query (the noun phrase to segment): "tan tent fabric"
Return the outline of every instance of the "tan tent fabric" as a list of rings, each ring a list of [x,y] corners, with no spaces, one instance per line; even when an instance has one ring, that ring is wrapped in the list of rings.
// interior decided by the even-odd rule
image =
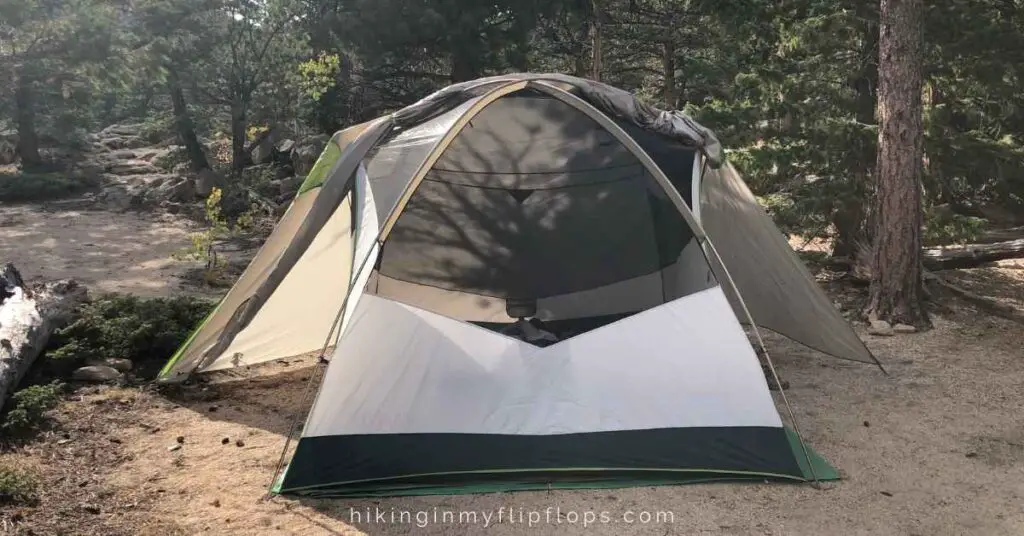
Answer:
[[[273,294],[248,325],[234,339],[229,347],[213,361],[200,370],[207,371],[256,364],[283,357],[293,356],[321,349],[348,289],[353,262],[352,199],[351,193],[341,204],[300,259],[291,269]]]
[[[200,326],[187,345],[181,349],[166,369],[160,375],[161,381],[174,381],[182,379],[202,364],[205,352],[215,343],[234,313],[267,279],[307,218],[322,189],[318,187],[298,195],[263,246],[211,316]],[[338,132],[329,143],[337,144],[342,151],[358,138],[373,122],[366,122]]]
[[[717,170],[708,170],[701,183],[701,223],[715,247],[756,323],[810,347],[837,357],[863,362],[877,362],[847,322],[835,308],[734,168],[729,163]],[[728,285],[723,285],[737,315],[742,320],[746,319],[739,301]]]

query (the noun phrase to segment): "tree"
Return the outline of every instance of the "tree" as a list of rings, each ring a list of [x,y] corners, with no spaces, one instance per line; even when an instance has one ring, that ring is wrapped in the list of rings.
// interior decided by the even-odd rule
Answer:
[[[230,112],[230,127],[232,146],[232,168],[237,174],[251,160],[245,148],[250,111],[259,92],[276,80],[281,90],[298,95],[297,80],[294,84],[280,83],[291,72],[296,79],[298,75],[297,65],[305,53],[304,36],[297,28],[298,5],[290,0],[225,0],[211,28],[219,37],[210,54],[197,64],[196,84],[213,103],[227,107]]]
[[[924,7],[923,0],[881,0],[880,19],[879,82],[878,110],[880,125],[876,184],[875,225],[869,302],[866,311],[869,318],[927,327],[929,321],[923,305],[921,237],[922,218],[923,91],[923,35]]]
[[[97,72],[85,73],[84,67],[101,65],[118,34],[113,24],[116,19],[116,4],[97,0],[0,0],[0,71],[7,82],[0,89],[13,103],[14,123],[18,132],[17,151],[25,168],[38,168],[44,164],[40,153],[39,112],[42,101],[68,101],[78,88],[98,76]]]

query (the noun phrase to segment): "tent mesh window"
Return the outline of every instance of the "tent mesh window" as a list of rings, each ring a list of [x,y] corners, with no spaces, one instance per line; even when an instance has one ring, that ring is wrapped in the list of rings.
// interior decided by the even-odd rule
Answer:
[[[505,329],[519,317],[530,316],[543,322],[544,329],[564,339],[716,284],[698,242],[668,195],[632,153],[592,119],[564,103],[540,93],[524,89],[490,104],[451,142],[408,199],[382,249],[366,292],[497,330]],[[424,153],[435,146],[439,136],[422,135],[450,125],[452,114],[446,114],[388,141],[366,160],[371,187],[382,220],[393,210],[402,189],[394,179],[400,153]],[[680,193],[688,202],[694,152],[632,128]]]

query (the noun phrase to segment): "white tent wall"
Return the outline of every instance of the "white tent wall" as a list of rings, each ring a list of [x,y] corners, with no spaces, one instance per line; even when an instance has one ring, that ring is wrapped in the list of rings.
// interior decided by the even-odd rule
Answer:
[[[654,428],[754,426],[782,427],[756,358],[720,287],[714,287],[660,306],[544,349],[450,318],[376,296],[364,296],[334,354],[303,436],[418,433],[553,434]],[[627,359],[623,356],[640,356],[644,359]]]

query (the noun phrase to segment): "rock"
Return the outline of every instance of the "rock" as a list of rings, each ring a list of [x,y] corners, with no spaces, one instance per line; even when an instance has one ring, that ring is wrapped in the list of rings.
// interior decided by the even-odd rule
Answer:
[[[108,157],[119,160],[131,160],[136,158],[137,156],[135,152],[130,150],[119,150],[110,153]]]
[[[97,134],[101,138],[115,136],[140,136],[143,128],[142,124],[114,124],[105,128]]]
[[[91,365],[78,368],[72,374],[72,379],[76,381],[93,382],[100,382],[119,381],[123,379],[122,373],[112,367],[103,365]]]
[[[273,156],[275,150],[276,140],[276,134],[272,129],[261,138],[251,152],[252,162],[257,165],[269,162]]]
[[[296,143],[293,148],[291,156],[294,173],[298,176],[305,177],[313,167],[329,141],[330,137],[326,135],[319,135],[306,138]]]
[[[296,191],[292,190],[281,194],[275,199],[275,203],[287,207],[290,202],[296,197]]]
[[[181,162],[176,164],[175,164],[171,170],[172,173],[177,174],[187,174],[190,170],[190,164],[187,162]]]
[[[294,176],[285,179],[281,179],[278,184],[279,192],[282,195],[290,193],[294,195],[304,180],[303,177]]]
[[[101,139],[100,144],[105,147],[111,150],[130,149],[145,147],[147,145],[146,141],[136,137],[112,137]]]
[[[127,161],[115,163],[108,166],[107,171],[112,174],[122,176],[159,174],[161,170],[147,162],[135,160],[136,161]]]
[[[219,508],[221,505],[221,503],[219,499],[214,499],[210,504],[214,507]]]
[[[18,159],[17,148],[18,137],[16,133],[10,132],[0,132],[0,165],[9,165],[14,163]]]
[[[179,163],[183,162],[187,164],[188,160],[185,147],[181,146],[172,146],[156,154],[150,161],[155,166],[167,170],[171,170]]]
[[[165,185],[160,189],[161,197],[172,202],[188,203],[194,201],[196,194],[196,186],[194,180],[187,178],[182,178],[176,182],[171,182]]]
[[[120,372],[125,373],[132,370],[133,364],[131,360],[122,358],[106,358],[106,359],[86,361],[88,366],[100,366],[112,368]]]
[[[894,335],[893,329],[889,323],[883,320],[872,320],[867,331],[869,335],[882,336],[890,336]]]
[[[245,445],[244,441],[242,439],[238,439],[235,443],[237,447],[244,447]]]
[[[213,188],[219,183],[219,178],[213,170],[209,169],[204,169],[197,173],[195,181],[195,194],[200,197],[204,198],[210,195]]]
[[[287,153],[291,152],[295,145],[295,141],[290,139],[284,139],[277,144],[275,148],[278,152]]]
[[[177,436],[176,441],[179,444],[183,444],[185,441],[185,436]]]
[[[230,443],[230,439],[228,437],[224,437],[221,442],[223,444],[221,445],[226,445]]]
[[[181,449],[182,448],[182,444],[175,444],[173,445],[168,447],[168,451],[169,451],[173,452]]]
[[[914,326],[900,323],[893,326],[893,330],[895,333],[906,334],[916,333],[919,330]]]

